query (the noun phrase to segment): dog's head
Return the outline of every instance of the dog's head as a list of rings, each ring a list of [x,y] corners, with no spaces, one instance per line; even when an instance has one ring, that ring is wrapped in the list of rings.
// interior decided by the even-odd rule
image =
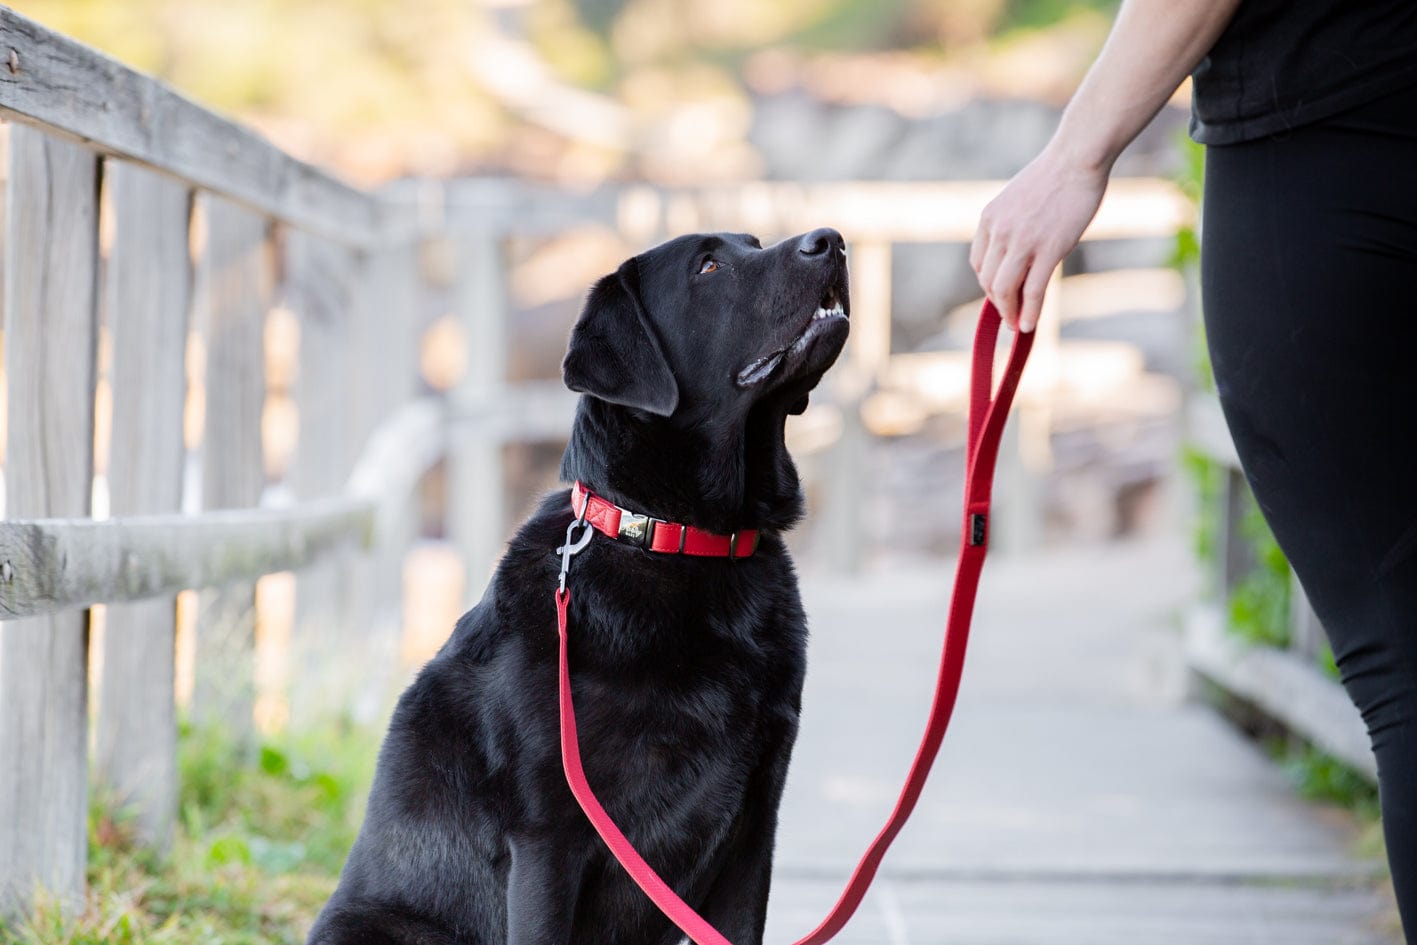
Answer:
[[[794,413],[805,408],[808,394],[839,355],[848,333],[848,280],[843,237],[835,230],[822,228],[764,248],[755,236],[743,234],[698,234],[680,237],[633,257],[593,286],[571,337],[562,371],[569,389],[654,415],[693,420],[742,414],[760,402],[775,401]]]

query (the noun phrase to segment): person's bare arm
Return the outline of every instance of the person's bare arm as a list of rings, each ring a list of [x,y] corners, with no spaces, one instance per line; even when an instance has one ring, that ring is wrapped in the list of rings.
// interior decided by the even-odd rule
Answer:
[[[1239,0],[1123,0],[1108,40],[1064,112],[1058,128],[1043,152],[1021,171],[985,209],[971,249],[970,262],[984,290],[1010,326],[1029,332],[1036,327],[1047,282],[1057,265],[1077,243],[1099,207],[1112,166],[1123,149],[1143,129],[1218,38],[1239,4]]]

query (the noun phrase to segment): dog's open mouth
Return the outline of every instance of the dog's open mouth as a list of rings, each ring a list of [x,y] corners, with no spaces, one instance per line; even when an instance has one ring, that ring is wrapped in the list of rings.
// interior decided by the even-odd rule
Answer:
[[[738,374],[736,380],[739,387],[749,387],[755,385],[774,373],[782,363],[806,349],[813,340],[827,330],[832,324],[846,321],[848,317],[845,293],[842,287],[835,284],[829,287],[799,334],[785,346],[775,350],[753,361]]]

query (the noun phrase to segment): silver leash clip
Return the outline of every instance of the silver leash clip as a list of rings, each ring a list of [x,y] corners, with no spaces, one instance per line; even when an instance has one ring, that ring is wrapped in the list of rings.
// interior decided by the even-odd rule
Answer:
[[[564,594],[566,590],[568,574],[571,558],[589,545],[594,533],[594,528],[587,523],[583,512],[581,516],[571,522],[567,528],[564,544],[555,550],[561,555],[561,568],[559,578],[559,593]],[[583,528],[582,533],[576,538],[576,528]]]

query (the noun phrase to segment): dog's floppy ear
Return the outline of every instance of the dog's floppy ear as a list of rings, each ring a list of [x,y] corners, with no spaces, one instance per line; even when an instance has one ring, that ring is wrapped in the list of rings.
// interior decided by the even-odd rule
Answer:
[[[637,264],[633,258],[622,264],[618,271],[597,281],[571,334],[568,351],[562,365],[564,382],[569,389],[662,416],[672,415],[680,398],[677,384],[640,300]]]

